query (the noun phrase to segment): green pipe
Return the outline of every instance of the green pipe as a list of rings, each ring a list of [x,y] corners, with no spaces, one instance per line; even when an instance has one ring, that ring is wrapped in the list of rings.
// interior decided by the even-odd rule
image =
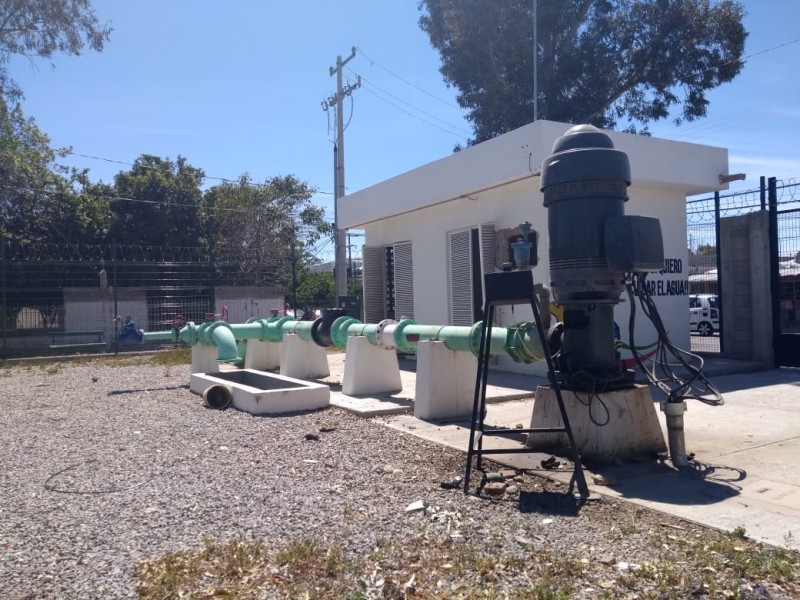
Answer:
[[[443,341],[448,349],[459,352],[470,352],[477,356],[479,352],[482,329],[482,323],[477,323],[471,327],[461,326],[445,326],[421,325],[408,318],[397,323],[388,320],[377,324],[365,324],[350,317],[340,317],[331,326],[331,339],[337,347],[346,347],[347,336],[366,336],[372,344],[390,348],[395,347],[401,351],[414,352],[419,341]],[[535,325],[529,322],[521,322],[507,327],[492,327],[489,351],[490,355],[508,354],[514,361],[527,363],[543,359],[544,355]]]
[[[221,321],[217,321],[212,323],[203,323],[199,329],[199,342],[206,345],[215,345],[218,349],[218,360],[222,362],[234,361],[238,358],[238,350],[232,327],[226,323]]]
[[[477,323],[470,327],[456,326],[421,325],[408,318],[399,322],[387,320],[377,324],[367,324],[346,315],[335,320],[331,327],[330,337],[334,345],[341,348],[346,347],[348,337],[365,336],[371,344],[408,352],[415,351],[419,341],[442,341],[448,349],[458,352],[469,352],[478,356],[483,323]],[[280,342],[285,334],[295,334],[305,341],[313,341],[312,334],[313,321],[300,321],[286,317],[274,317],[267,319],[254,318],[243,324],[228,324],[223,322],[203,323],[198,326],[191,322],[179,331],[180,340],[189,345],[200,343],[217,346],[219,350],[219,360],[227,362],[243,360],[244,350],[240,353],[237,348],[237,340],[256,340],[275,343]],[[545,358],[534,322],[521,322],[505,327],[492,327],[489,354],[494,355],[506,354],[517,362],[529,363]],[[173,331],[143,333],[145,340],[172,340],[175,336]]]
[[[158,341],[176,341],[176,335],[174,330],[168,330],[166,331],[144,332],[143,335],[143,342]]]

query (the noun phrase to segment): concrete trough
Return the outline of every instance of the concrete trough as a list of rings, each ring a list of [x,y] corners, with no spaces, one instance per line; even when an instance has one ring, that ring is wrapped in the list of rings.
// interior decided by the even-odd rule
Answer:
[[[196,394],[203,395],[207,389],[213,386],[224,386],[230,390],[233,408],[256,415],[277,414],[320,409],[330,405],[330,389],[327,385],[300,380],[285,376],[249,369],[208,374],[197,373],[191,375],[190,390]]]

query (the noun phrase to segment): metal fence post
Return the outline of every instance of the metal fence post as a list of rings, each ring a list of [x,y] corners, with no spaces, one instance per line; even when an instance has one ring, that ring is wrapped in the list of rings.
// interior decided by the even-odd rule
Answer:
[[[116,253],[117,246],[115,237],[112,241],[112,268],[113,290],[114,320],[114,325],[113,329],[114,333],[114,352],[116,356],[119,351],[119,330],[118,332],[119,323],[117,319],[118,315],[118,291],[117,268],[117,260]]]
[[[773,367],[777,368],[780,364],[778,355],[779,349],[779,339],[781,334],[780,315],[780,294],[779,265],[780,261],[779,252],[777,203],[778,205],[776,177],[769,177],[768,184],[769,222],[770,285],[772,319],[773,343]]]
[[[2,288],[2,300],[0,313],[0,317],[2,320],[2,357],[4,361],[7,357],[7,313],[6,290],[6,274],[5,241],[0,241],[0,288]]]
[[[719,328],[719,351],[722,355],[725,351],[724,342],[723,310],[722,293],[722,260],[720,223],[721,219],[720,200],[720,195],[719,191],[714,191],[714,198],[715,237],[716,253],[717,288],[718,300],[718,311],[720,327]]]
[[[761,210],[764,211],[766,210],[766,180],[765,176],[760,176],[760,196]]]

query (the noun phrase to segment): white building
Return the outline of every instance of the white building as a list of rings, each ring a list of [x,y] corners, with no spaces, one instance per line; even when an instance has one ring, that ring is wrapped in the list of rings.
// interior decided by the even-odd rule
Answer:
[[[529,220],[539,235],[539,265],[533,270],[536,282],[549,284],[547,214],[539,188],[541,163],[550,154],[555,140],[572,126],[548,121],[539,121],[343,197],[339,203],[339,224],[344,228],[365,230],[364,271],[365,321],[376,322],[388,317],[410,317],[423,324],[471,325],[476,320],[483,298],[481,273],[494,272],[504,260],[505,241],[514,227]],[[608,131],[616,147],[629,155],[632,179],[626,213],[660,218],[668,271],[651,275],[659,309],[673,341],[680,347],[689,348],[688,268],[685,197],[725,189],[719,177],[728,174],[727,149]],[[499,308],[498,323],[504,325],[532,318],[530,307]],[[636,327],[636,346],[646,346],[655,340],[654,328],[638,320]],[[614,310],[623,340],[627,340],[628,306],[626,297]]]

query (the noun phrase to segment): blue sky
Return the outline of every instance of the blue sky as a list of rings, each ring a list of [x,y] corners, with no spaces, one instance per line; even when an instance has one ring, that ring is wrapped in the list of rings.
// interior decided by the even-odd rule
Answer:
[[[243,0],[223,2],[219,0],[92,0],[99,17],[115,28],[104,52],[74,57],[55,56],[53,70],[46,61],[14,60],[11,73],[26,92],[24,107],[57,147],[70,146],[77,153],[109,160],[72,156],[65,163],[89,168],[92,179],[108,181],[127,165],[107,161],[132,162],[143,153],[172,158],[182,155],[209,176],[234,179],[246,171],[257,181],[290,173],[320,189],[315,201],[333,218],[333,112],[325,113],[320,103],[336,89],[328,70],[340,55],[347,58],[353,45],[360,50],[345,68],[345,81],[362,76],[363,85],[345,103],[344,115],[350,121],[345,133],[346,190],[354,191],[449,154],[454,146],[470,137],[470,126],[439,73],[439,57],[418,25],[418,0]],[[756,188],[759,176],[800,177],[797,147],[800,133],[800,0],[745,0],[748,61],[738,79],[709,93],[711,103],[707,119],[677,127],[666,122],[650,126],[654,136],[725,147],[730,150],[730,171],[747,173],[747,181],[731,185],[737,188]]]

